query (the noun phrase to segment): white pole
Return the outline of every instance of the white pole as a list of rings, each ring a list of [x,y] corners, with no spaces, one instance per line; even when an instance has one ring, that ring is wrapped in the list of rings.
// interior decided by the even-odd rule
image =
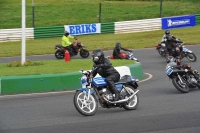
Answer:
[[[26,38],[25,34],[26,28],[26,18],[25,14],[26,16],[25,10],[26,12],[26,8],[24,7],[26,7],[26,3],[25,0],[22,0],[22,39],[21,54],[21,60],[22,64],[24,64],[26,59],[25,60],[26,46]]]

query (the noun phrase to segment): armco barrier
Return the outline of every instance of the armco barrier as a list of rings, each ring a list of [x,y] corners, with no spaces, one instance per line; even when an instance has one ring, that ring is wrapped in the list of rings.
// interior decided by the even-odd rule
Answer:
[[[37,75],[19,76],[10,76],[0,77],[0,93],[1,95],[18,94],[29,93],[48,92],[66,90],[72,90],[81,87],[80,81],[81,73],[79,72],[72,72],[72,73],[52,74]],[[145,76],[144,75],[141,64],[140,63],[136,63],[132,65],[127,66],[130,68],[131,74],[132,75],[136,76],[139,80],[143,78]]]

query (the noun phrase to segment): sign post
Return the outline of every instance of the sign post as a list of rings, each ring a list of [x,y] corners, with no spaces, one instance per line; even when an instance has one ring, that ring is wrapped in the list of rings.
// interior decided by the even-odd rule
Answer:
[[[25,37],[26,32],[25,34],[26,28],[26,15],[25,17],[26,12],[25,14],[26,8],[25,9],[26,5],[26,4],[25,0],[22,0],[22,38],[21,53],[21,62],[23,66],[24,64],[26,59],[25,58],[26,54],[25,56],[26,50],[26,35]]]

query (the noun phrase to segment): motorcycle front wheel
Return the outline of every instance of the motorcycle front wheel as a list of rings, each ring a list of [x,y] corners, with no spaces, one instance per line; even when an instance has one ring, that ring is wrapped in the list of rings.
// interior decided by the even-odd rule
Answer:
[[[64,52],[63,52],[59,50],[58,49],[55,53],[55,57],[58,59],[64,59]]]
[[[182,82],[181,84],[181,82],[177,76],[173,78],[172,81],[172,82],[176,89],[183,93],[188,93],[189,92],[189,88],[187,84],[183,79],[182,77],[183,84]]]
[[[186,56],[189,61],[194,62],[195,62],[197,58],[195,54],[193,53],[188,53],[187,56]]]
[[[80,56],[83,58],[88,58],[89,54],[89,51],[85,49],[81,49],[80,52]]]
[[[129,110],[134,110],[138,107],[139,103],[139,97],[137,93],[135,96],[134,95],[131,101],[129,101],[129,103],[123,106],[124,109]],[[136,90],[132,87],[128,85],[125,85],[127,91],[131,94],[133,94],[135,91]]]
[[[97,101],[94,96],[95,95],[89,95],[89,99],[88,97],[88,94],[83,91],[76,91],[75,95],[74,96],[74,105],[77,111],[81,114],[85,116],[90,116],[94,115],[97,111],[98,109],[98,105]]]

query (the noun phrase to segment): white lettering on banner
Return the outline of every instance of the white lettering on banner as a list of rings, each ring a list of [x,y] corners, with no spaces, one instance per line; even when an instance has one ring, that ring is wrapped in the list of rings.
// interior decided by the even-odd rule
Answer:
[[[172,21],[171,19],[167,19],[168,23],[168,27],[180,25],[190,24],[190,19],[178,20],[174,20]]]
[[[82,24],[80,25],[65,25],[64,28],[65,26],[65,30],[69,31],[70,35],[76,35],[87,34],[100,33],[100,24]]]

